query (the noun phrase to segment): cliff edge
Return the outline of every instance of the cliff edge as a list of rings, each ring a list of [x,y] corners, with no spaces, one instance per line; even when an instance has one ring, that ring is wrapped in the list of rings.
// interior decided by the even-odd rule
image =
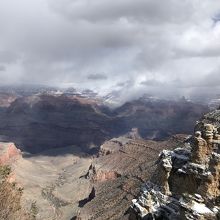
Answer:
[[[156,170],[150,179],[150,180],[145,183],[138,198],[132,200],[130,219],[134,220],[141,219],[145,219],[188,220],[209,220],[220,219],[220,134],[220,110],[216,110],[216,111],[206,114],[201,121],[196,123],[194,135],[188,138],[185,142],[184,147],[178,148],[172,151],[170,150],[164,150],[160,153]]]

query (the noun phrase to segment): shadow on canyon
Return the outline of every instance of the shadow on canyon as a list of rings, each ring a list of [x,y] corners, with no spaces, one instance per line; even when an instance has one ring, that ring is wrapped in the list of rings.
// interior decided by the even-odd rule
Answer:
[[[24,156],[30,156],[33,154],[38,154],[56,156],[53,154],[64,154],[67,152],[60,150],[55,150],[53,153],[53,149],[61,149],[67,146],[74,146],[78,150],[73,151],[74,154],[85,157],[89,155],[93,155],[97,153],[101,144],[105,141],[125,134],[133,128],[137,128],[141,137],[145,139],[158,140],[163,140],[174,134],[180,133],[185,134],[192,133],[193,124],[208,110],[207,106],[184,101],[159,101],[155,102],[139,100],[126,103],[120,107],[112,110],[104,106],[88,103],[81,103],[78,101],[64,96],[57,97],[46,95],[34,97],[24,97],[16,99],[9,107],[0,108],[0,141],[14,142],[21,150],[25,152]]]

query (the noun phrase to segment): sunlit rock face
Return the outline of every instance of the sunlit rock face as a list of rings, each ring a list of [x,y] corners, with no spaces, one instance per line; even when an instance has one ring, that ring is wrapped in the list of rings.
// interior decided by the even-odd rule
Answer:
[[[185,141],[185,146],[181,148],[177,148],[173,151],[163,150],[160,154],[157,163],[157,168],[151,179],[143,186],[140,196],[132,201],[130,219],[181,219],[219,219],[220,207],[220,151],[220,137],[218,133],[220,129],[219,124],[220,112],[219,110],[208,114],[199,122],[195,125],[195,133]]]
[[[17,148],[14,143],[6,143],[0,142],[0,165],[8,165],[16,160],[21,157],[21,151],[18,149]]]

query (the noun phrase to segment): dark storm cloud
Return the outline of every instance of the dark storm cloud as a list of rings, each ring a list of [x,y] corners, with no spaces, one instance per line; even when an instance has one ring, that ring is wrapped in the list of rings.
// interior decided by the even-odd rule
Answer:
[[[87,79],[88,78],[90,80],[106,80],[108,78],[105,74],[101,73],[95,73],[97,74],[92,74],[88,75]]]
[[[103,94],[116,90],[124,100],[146,93],[153,93],[157,95],[187,94],[206,83],[207,88],[212,86],[215,81],[219,80],[218,76],[212,74],[218,69],[220,53],[220,26],[218,19],[220,4],[218,0],[209,1],[187,0],[182,1],[170,0],[165,1],[153,0],[120,0],[116,1],[104,0],[21,0],[17,2],[9,0],[0,3],[0,65],[5,68],[0,75],[1,82],[9,83],[14,82],[32,82],[65,86],[70,85],[92,89]],[[161,92],[161,88],[165,88],[166,92]],[[99,73],[109,73],[103,75]]]
[[[212,18],[212,19],[214,23],[214,25],[218,23],[220,20],[220,13],[215,14]]]
[[[109,21],[116,20],[123,18],[127,18],[132,20],[136,20],[145,21],[149,23],[154,23],[173,22],[177,23],[185,21],[192,14],[193,10],[190,3],[189,5],[187,1],[183,1],[167,0],[165,4],[158,0],[151,1],[147,0],[121,0],[117,1],[105,0],[97,0],[92,2],[83,0],[85,1],[60,0],[51,1],[51,7],[57,12],[74,21],[77,19],[84,20],[91,22]]]
[[[129,87],[133,87],[135,85],[135,81],[131,79],[129,80],[117,83],[115,86],[121,88]]]

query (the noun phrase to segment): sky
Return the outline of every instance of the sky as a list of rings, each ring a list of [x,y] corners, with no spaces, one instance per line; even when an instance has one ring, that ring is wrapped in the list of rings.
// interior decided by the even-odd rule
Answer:
[[[92,89],[102,94],[113,92],[120,95],[126,100],[136,97],[146,93],[163,97],[174,97],[184,95],[188,97],[199,94],[213,94],[220,93],[220,0],[168,0],[164,1],[158,0],[29,0],[0,0],[0,84],[7,84],[27,83],[36,84],[45,84],[65,87],[72,86],[78,88],[85,88]]]

